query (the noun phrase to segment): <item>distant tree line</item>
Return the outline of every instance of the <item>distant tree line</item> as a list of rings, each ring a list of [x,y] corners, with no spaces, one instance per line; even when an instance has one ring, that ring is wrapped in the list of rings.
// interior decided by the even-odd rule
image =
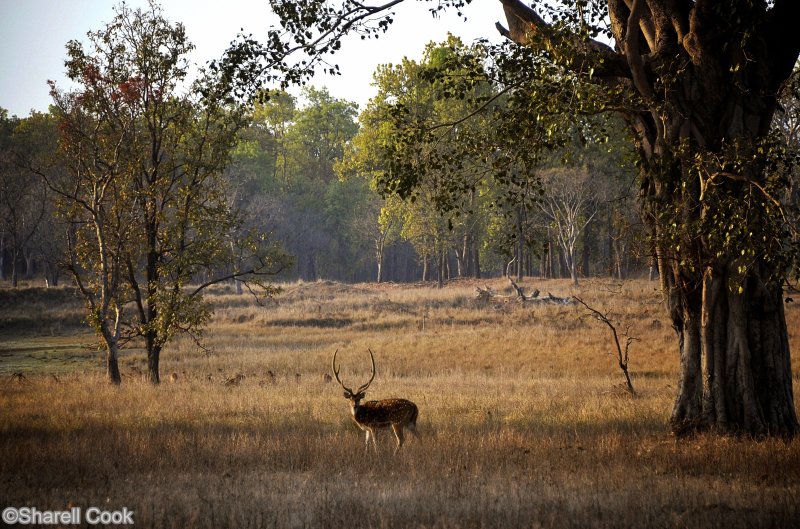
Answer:
[[[271,235],[293,258],[291,266],[277,276],[281,280],[395,281],[444,281],[461,277],[490,277],[504,274],[558,278],[655,276],[654,256],[634,207],[638,191],[624,127],[612,120],[588,119],[570,132],[571,139],[502,180],[492,177],[503,171],[485,160],[458,158],[458,145],[492,133],[493,121],[474,119],[453,126],[448,134],[436,139],[436,156],[420,151],[398,162],[401,128],[396,127],[398,101],[407,112],[401,119],[439,124],[457,121],[466,109],[448,86],[431,79],[430,69],[452,68],[466,47],[453,36],[445,43],[429,45],[421,60],[382,66],[374,73],[378,92],[361,113],[355,103],[333,97],[325,89],[305,88],[299,98],[284,92],[272,92],[246,114],[224,172],[228,204],[243,214],[240,229],[257,229]],[[39,276],[52,286],[62,282],[69,226],[58,213],[54,193],[30,166],[46,161],[54,172],[65,172],[66,160],[56,154],[60,133],[63,137],[63,116],[55,105],[50,111],[19,118],[0,109],[0,278],[13,284]],[[404,198],[383,179],[389,163],[429,164],[418,169],[422,180],[410,198]],[[788,142],[797,142],[797,87],[791,84],[784,95],[784,111],[776,119],[776,127],[784,131]],[[462,163],[463,182],[444,181],[430,167],[444,163]],[[485,84],[469,88],[482,93],[496,105],[505,104],[493,86]],[[235,268],[235,251],[228,256]]]

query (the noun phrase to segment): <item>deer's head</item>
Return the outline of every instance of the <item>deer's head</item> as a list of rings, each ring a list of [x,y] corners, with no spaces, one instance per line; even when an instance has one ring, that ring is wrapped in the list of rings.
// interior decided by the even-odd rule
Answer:
[[[369,381],[362,385],[355,391],[344,385],[339,376],[339,370],[336,363],[337,349],[334,354],[333,358],[332,367],[335,378],[344,390],[343,396],[350,401],[353,406],[357,406],[361,400],[365,398],[365,393],[371,383],[374,379],[376,374],[374,356],[370,348],[368,350],[370,355],[372,367],[372,373]]]

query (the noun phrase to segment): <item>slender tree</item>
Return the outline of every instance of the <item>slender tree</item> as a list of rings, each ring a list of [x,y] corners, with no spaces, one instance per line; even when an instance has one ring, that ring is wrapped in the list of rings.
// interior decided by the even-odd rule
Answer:
[[[541,210],[553,231],[560,247],[573,284],[577,286],[578,282],[577,244],[581,235],[596,214],[597,210],[591,196],[592,190],[588,183],[589,175],[584,171],[571,171],[562,169],[548,171],[543,175],[545,190],[545,194],[539,205]]]
[[[254,284],[263,294],[272,292],[261,278],[279,272],[286,264],[280,253],[275,253],[263,234],[241,232],[239,212],[231,208],[223,172],[246,118],[245,109],[230,105],[223,82],[203,74],[187,88],[187,54],[192,48],[181,24],[171,24],[153,2],[145,9],[131,9],[123,3],[115,9],[116,17],[102,30],[89,33],[89,50],[76,40],[68,43],[68,76],[79,88],[67,93],[52,88],[61,134],[61,147],[69,169],[68,178],[50,180],[52,188],[60,195],[63,214],[72,222],[71,271],[90,307],[92,321],[106,343],[109,354],[109,375],[113,383],[121,382],[115,356],[121,339],[140,338],[146,348],[150,381],[158,384],[161,350],[179,332],[198,338],[211,310],[202,295],[207,286],[236,278]]]

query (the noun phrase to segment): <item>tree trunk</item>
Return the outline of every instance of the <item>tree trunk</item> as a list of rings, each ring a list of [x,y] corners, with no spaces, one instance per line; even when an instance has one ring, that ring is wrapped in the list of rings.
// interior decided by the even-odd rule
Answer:
[[[437,288],[443,288],[444,280],[444,273],[445,255],[443,250],[439,250],[438,254],[437,269]]]
[[[739,281],[733,271],[736,263],[730,263],[726,269],[707,269],[698,290],[679,290],[675,299],[683,308],[675,307],[677,318],[675,322],[680,344],[681,366],[679,389],[670,420],[673,431],[677,434],[706,429],[725,432],[788,436],[798,433],[798,424],[793,399],[789,346],[781,286],[765,284],[764,273],[753,272],[745,281],[741,293],[729,289],[730,280]]]
[[[546,241],[542,246],[541,258],[540,269],[540,277],[545,280],[548,276],[547,268],[547,264],[549,256],[548,249],[548,244]]]
[[[121,376],[118,365],[118,354],[119,350],[118,335],[110,330],[104,325],[101,327],[101,331],[106,347],[106,358],[107,376],[110,383],[114,385],[121,385]]]
[[[4,255],[5,257],[5,238],[4,234],[0,232],[0,281],[5,280],[5,272],[4,268],[5,262]]]
[[[613,279],[615,274],[615,261],[614,238],[613,212],[609,211],[607,219],[607,227],[608,231],[607,246],[608,261],[607,272],[608,276]]]
[[[468,250],[468,237],[466,232],[462,238],[461,250],[456,245],[453,249],[456,261],[456,277],[460,278],[465,277],[468,273],[467,271],[466,258]]]
[[[148,348],[148,366],[149,380],[152,384],[156,385],[160,384],[160,369],[159,365],[160,361],[160,355],[161,347],[151,343]]]
[[[648,281],[654,281],[657,273],[658,273],[655,250],[650,257],[649,264]]]
[[[12,287],[16,288],[18,285],[18,269],[17,265],[19,257],[18,252],[15,248],[12,248],[11,255],[11,279]]]
[[[23,260],[24,258],[26,268],[25,269],[24,280],[30,280],[33,278],[34,270],[34,265],[35,253],[31,251],[32,252],[26,252],[23,248]]]
[[[482,277],[481,273],[480,258],[480,251],[475,242],[473,237],[471,246],[472,256],[472,263],[473,275],[476,279],[480,279]]]
[[[467,228],[464,233],[462,249],[463,271],[463,277],[475,277],[473,253],[474,255],[474,238],[471,229]]]
[[[443,257],[445,265],[445,279],[449,281],[452,277],[451,266],[451,261],[449,251],[443,249]]]
[[[569,273],[564,254],[563,249],[559,248],[558,253],[558,265],[559,272],[558,279],[565,278]]]
[[[571,261],[570,266],[570,275],[573,286],[578,286],[578,277],[576,263],[574,259],[574,257]]]
[[[382,274],[383,270],[383,264],[386,233],[381,233],[376,240],[375,251],[376,249],[376,254],[377,273],[376,282],[380,284],[382,282],[383,278]]]
[[[590,277],[590,242],[593,238],[593,234],[591,234],[591,226],[594,224],[590,222],[584,232],[582,250],[581,248],[582,266],[582,273],[583,277]]]
[[[308,281],[317,281],[317,273],[315,261],[315,257],[313,252],[308,254],[307,267],[308,265]]]
[[[515,260],[516,277],[519,282],[523,279],[523,269],[524,247],[523,215],[523,209],[518,207],[517,216],[517,245],[516,262]]]
[[[613,270],[612,277],[615,277],[620,280],[624,280],[624,273],[623,260],[624,248],[622,248],[622,241],[618,238],[612,238],[611,243]]]
[[[110,382],[115,385],[121,385],[121,376],[118,365],[118,347],[115,343],[113,346],[107,346],[107,375]]]

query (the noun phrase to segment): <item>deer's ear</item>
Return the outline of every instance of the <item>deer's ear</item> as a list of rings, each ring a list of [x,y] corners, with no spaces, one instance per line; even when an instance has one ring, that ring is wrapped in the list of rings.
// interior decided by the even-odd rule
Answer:
[[[365,398],[365,392],[360,392],[357,396],[358,399],[362,399]]]
[[[343,393],[344,397],[349,399],[351,396],[352,395],[348,392],[346,391]]]

